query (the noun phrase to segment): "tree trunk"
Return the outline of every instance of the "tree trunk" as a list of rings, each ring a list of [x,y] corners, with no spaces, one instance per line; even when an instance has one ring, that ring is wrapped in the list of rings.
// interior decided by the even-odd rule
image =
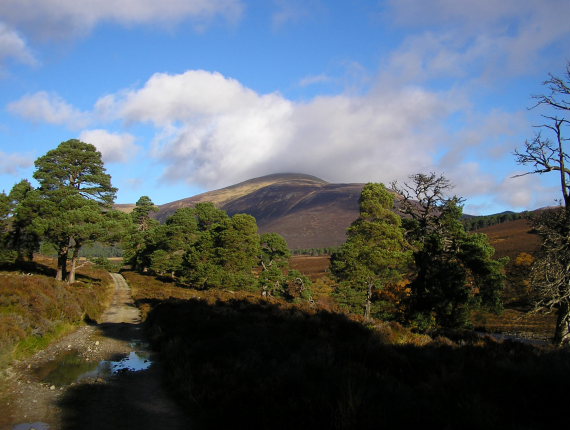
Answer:
[[[76,274],[76,268],[78,257],[80,247],[76,244],[73,248],[73,252],[71,262],[71,269],[69,274],[68,283],[70,284],[75,282]]]
[[[66,278],[67,272],[67,268],[68,246],[61,248],[60,249],[58,253],[57,267],[56,280],[61,281],[62,281]]]
[[[374,284],[370,283],[368,285],[368,289],[366,302],[365,307],[365,319],[369,319],[370,317],[371,309],[372,289],[373,285]]]
[[[19,266],[25,262],[25,258],[24,251],[20,249],[18,249],[17,252],[16,260],[15,262],[17,266]]]
[[[570,340],[570,302],[566,299],[561,302],[557,314],[557,319],[554,338],[553,343],[558,346],[569,344]]]

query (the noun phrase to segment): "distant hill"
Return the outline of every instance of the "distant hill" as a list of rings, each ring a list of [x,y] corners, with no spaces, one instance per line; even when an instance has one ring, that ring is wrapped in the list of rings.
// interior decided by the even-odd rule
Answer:
[[[279,173],[248,180],[228,187],[161,205],[154,217],[163,222],[177,210],[186,207],[192,207],[200,202],[211,202],[231,215],[238,213],[246,213],[255,217],[261,233],[268,232],[276,232],[284,236],[291,249],[329,248],[341,245],[346,239],[346,230],[359,214],[359,199],[364,183],[333,184],[311,175],[293,173]],[[499,214],[480,216],[465,215],[463,221],[467,229],[476,229],[483,233],[491,225],[500,223],[506,225],[488,230],[491,234],[512,228],[519,230],[528,224],[524,222],[513,222],[527,215],[527,213],[504,212]],[[134,208],[135,204],[118,204],[115,208],[128,213]],[[523,240],[518,230],[516,242]],[[535,247],[533,236],[531,249]],[[517,248],[523,243],[517,243]]]
[[[489,238],[491,244],[495,249],[495,257],[509,257],[513,262],[521,252],[533,254],[537,252],[540,248],[541,242],[540,236],[534,233],[530,222],[526,219],[516,219],[518,220],[508,221],[476,230],[479,233],[485,233]]]
[[[283,235],[292,249],[307,248],[321,248],[341,245],[346,239],[345,233],[348,227],[359,215],[358,201],[364,184],[332,184],[313,176],[302,174],[285,173],[269,175],[253,179],[228,187],[162,205],[156,217],[163,222],[179,208],[194,206],[196,203],[209,201],[230,214],[245,213],[255,216],[261,233],[268,232],[276,232]]]
[[[122,212],[129,213],[133,211],[133,209],[137,206],[134,204],[114,204],[113,208]]]

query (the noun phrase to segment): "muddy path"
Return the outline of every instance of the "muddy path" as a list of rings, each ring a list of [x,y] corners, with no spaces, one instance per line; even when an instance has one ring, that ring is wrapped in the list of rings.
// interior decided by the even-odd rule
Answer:
[[[14,429],[19,430],[34,429],[187,429],[192,427],[188,417],[167,394],[162,386],[161,369],[160,364],[145,342],[139,310],[133,302],[129,286],[120,274],[112,274],[115,285],[113,303],[101,317],[97,324],[83,327],[30,358],[15,364],[5,371],[0,392],[0,429]]]

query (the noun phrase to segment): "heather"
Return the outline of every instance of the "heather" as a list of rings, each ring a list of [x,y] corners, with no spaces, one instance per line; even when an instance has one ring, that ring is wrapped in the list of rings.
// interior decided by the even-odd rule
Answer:
[[[68,332],[84,321],[95,320],[109,303],[112,291],[111,279],[106,271],[98,269],[88,264],[79,269],[76,283],[70,284],[54,280],[55,269],[53,261],[41,257],[38,262],[30,263],[18,268],[12,266],[4,267],[0,274],[0,365],[4,365],[14,358],[19,358],[46,346],[54,339]]]

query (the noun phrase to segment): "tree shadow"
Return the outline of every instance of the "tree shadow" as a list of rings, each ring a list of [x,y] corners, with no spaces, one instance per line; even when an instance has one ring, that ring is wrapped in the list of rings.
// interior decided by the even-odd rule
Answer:
[[[462,346],[442,341],[423,346],[387,344],[387,337],[341,315],[327,312],[305,312],[293,307],[239,300],[210,304],[203,300],[168,300],[157,305],[148,317],[148,330],[153,346],[160,351],[169,385],[182,404],[191,411],[199,428],[247,427],[264,429],[319,428],[361,429],[406,427],[431,425],[437,428],[542,428],[563,423],[566,405],[566,388],[570,382],[570,351],[541,349],[518,343],[477,339]]]
[[[17,271],[28,274],[43,275],[51,278],[55,278],[57,271],[55,268],[37,261],[22,261],[24,262],[12,263],[6,263],[0,264],[0,270]],[[76,281],[81,281],[94,283],[101,280],[80,272],[76,272]]]
[[[62,412],[62,429],[161,429],[187,429],[192,427],[189,417],[173,402],[163,386],[163,369],[156,357],[157,353],[152,353],[149,359],[153,364],[147,369],[136,371],[121,371],[105,378],[86,381],[68,388],[58,404]],[[143,342],[143,323],[103,323],[96,325],[104,337],[127,342]],[[125,356],[118,354],[107,359],[111,361],[120,361]]]
[[[79,384],[68,389],[65,395],[57,404],[63,410],[62,429],[138,429],[187,429],[192,427],[190,419],[164,400],[163,388],[159,382],[161,378],[159,366],[154,366],[149,369],[137,372],[124,372],[112,377],[104,383],[99,382]]]

